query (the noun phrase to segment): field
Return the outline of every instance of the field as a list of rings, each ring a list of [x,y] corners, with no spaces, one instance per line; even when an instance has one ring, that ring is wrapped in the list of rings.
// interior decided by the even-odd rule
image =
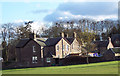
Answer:
[[[5,70],[2,71],[3,74],[118,74],[118,61],[113,61],[109,62],[105,62],[97,63],[87,64],[75,65],[63,66],[59,66],[45,67],[30,68],[21,69],[17,69]]]

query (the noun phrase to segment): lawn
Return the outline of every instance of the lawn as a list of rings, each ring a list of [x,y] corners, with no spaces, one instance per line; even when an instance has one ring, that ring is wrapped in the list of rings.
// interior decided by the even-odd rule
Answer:
[[[59,66],[45,67],[30,68],[21,69],[17,69],[5,70],[2,71],[3,74],[118,74],[118,61],[113,61],[109,62],[105,62],[97,63],[85,64],[75,65],[63,66]]]

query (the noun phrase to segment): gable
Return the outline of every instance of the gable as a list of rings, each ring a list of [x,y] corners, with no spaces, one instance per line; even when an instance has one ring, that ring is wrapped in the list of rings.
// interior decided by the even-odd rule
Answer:
[[[112,41],[110,41],[107,47],[107,49],[114,48],[113,44],[110,42]]]
[[[59,45],[57,44],[62,43],[62,41],[63,39],[63,43],[67,44],[66,43],[69,45],[70,45],[69,40],[68,42],[65,38],[61,38],[61,41],[60,39],[56,45]]]
[[[75,38],[72,43],[73,44],[79,44],[79,43],[76,38]]]

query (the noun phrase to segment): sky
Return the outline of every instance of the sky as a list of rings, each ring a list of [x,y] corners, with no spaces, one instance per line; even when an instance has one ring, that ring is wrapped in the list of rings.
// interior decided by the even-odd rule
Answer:
[[[32,25],[31,23],[32,29],[33,30],[35,31],[43,28],[48,28],[51,23],[52,22],[60,20],[64,20],[62,21],[68,20],[66,21],[73,19],[90,18],[96,20],[113,19],[113,20],[118,18],[118,1],[120,0],[0,0],[0,31],[2,30],[1,26],[2,24],[11,23],[15,23],[14,25],[15,27],[24,24],[24,22],[33,21]],[[1,43],[1,38],[0,41]],[[47,22],[47,26],[46,24]]]
[[[35,22],[32,25],[33,30],[35,30],[42,27],[46,28],[45,23],[49,23],[60,20],[65,20],[76,19],[87,18],[91,18],[96,20],[113,19],[117,19],[118,17],[118,0],[0,0],[0,24],[11,23],[16,23],[15,26],[18,26],[24,23],[24,22],[33,21]]]
[[[71,19],[77,18],[88,17],[99,20],[110,18],[113,19],[117,18],[118,4],[119,3],[115,0],[110,0],[105,2],[103,1],[101,2],[100,0],[96,1],[94,0],[90,2],[88,2],[88,0],[77,1],[61,0],[62,1],[46,0],[47,1],[39,0],[35,1],[31,0],[15,1],[7,0],[5,1],[1,1],[0,6],[1,13],[0,14],[2,18],[0,20],[1,20],[0,24],[15,22],[29,21],[30,20],[42,22],[50,22],[55,21],[61,19]]]

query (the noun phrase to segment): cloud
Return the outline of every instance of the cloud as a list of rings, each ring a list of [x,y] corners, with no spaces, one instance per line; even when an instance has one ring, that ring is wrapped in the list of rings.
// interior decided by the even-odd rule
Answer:
[[[56,11],[51,14],[47,15],[44,19],[46,21],[51,21],[49,22],[54,21],[66,18],[70,17],[71,19],[73,17],[71,13],[64,11],[60,12],[62,11]]]
[[[117,14],[117,9],[118,8],[114,7],[117,3],[109,2],[70,2],[66,3],[60,4],[58,8],[57,9],[57,10],[64,11],[68,11],[73,14],[76,15],[80,14],[83,15],[106,15],[111,14],[109,15],[113,14]]]
[[[60,19],[63,20],[75,19],[82,18],[91,18],[95,19],[100,20],[108,19],[117,18],[118,11],[117,13],[118,8],[117,5],[119,3],[113,2],[64,2],[66,3],[61,3],[56,9],[56,10],[52,12],[53,13],[47,15],[44,19],[46,21],[56,21]]]
[[[34,33],[39,33],[37,32],[42,33],[43,32],[42,29],[46,29],[45,23],[44,23],[40,21],[36,21],[31,24],[32,31],[36,32]]]

